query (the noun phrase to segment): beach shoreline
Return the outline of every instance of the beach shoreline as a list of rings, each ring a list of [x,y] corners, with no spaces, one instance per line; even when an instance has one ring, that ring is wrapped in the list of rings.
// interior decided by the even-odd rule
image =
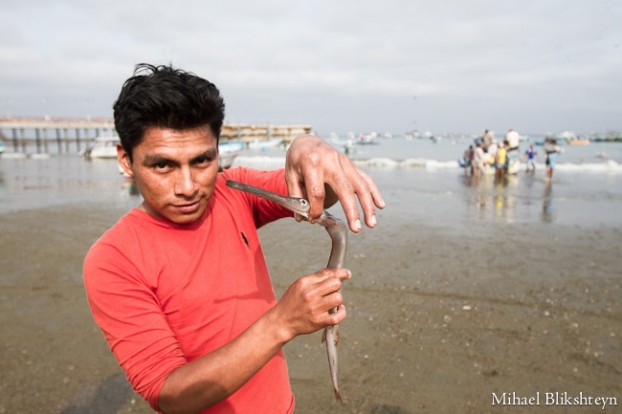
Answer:
[[[514,392],[526,396],[538,391],[616,397],[622,404],[622,294],[620,267],[622,231],[619,227],[543,226],[507,225],[501,238],[496,224],[468,223],[460,238],[450,227],[420,219],[405,222],[388,211],[379,212],[379,228],[351,236],[346,263],[355,276],[342,288],[349,316],[341,326],[340,361],[340,383],[345,405],[335,404],[331,389],[325,352],[319,333],[297,338],[285,347],[298,413],[510,412],[517,407],[492,405],[492,393]],[[0,368],[4,374],[0,382],[0,413],[73,413],[118,414],[151,412],[148,406],[130,390],[89,312],[82,284],[82,260],[89,246],[127,210],[122,206],[107,206],[96,203],[73,203],[0,214],[2,236],[0,323],[3,334]],[[325,266],[331,244],[322,228],[290,220],[269,225],[259,231],[277,296],[298,276]],[[547,406],[547,413],[568,412],[568,406]]]

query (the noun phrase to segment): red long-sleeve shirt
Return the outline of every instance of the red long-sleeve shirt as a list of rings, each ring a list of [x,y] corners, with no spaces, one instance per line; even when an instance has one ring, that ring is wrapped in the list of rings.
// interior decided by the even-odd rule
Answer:
[[[240,181],[281,194],[287,193],[283,170],[265,172],[243,168],[236,168],[220,173],[213,194],[201,219],[188,225],[179,225],[136,209],[125,215],[91,247],[84,262],[84,280],[89,303],[95,320],[102,330],[111,349],[136,392],[143,396],[156,411],[159,392],[167,377],[173,370],[226,344],[238,336],[275,304],[276,300],[257,233],[258,227],[293,213],[263,199],[225,187],[226,178]],[[282,349],[256,374],[230,397],[208,409],[204,413],[246,412],[261,413],[290,413],[295,405]]]

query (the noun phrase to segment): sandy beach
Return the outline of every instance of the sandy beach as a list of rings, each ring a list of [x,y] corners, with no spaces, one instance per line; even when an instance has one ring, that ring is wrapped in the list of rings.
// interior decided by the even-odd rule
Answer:
[[[605,406],[605,412],[619,412],[622,399],[622,275],[621,271],[622,229],[605,227],[583,228],[576,226],[506,226],[507,237],[497,237],[498,226],[481,224],[460,231],[420,219],[402,222],[387,210],[379,213],[379,227],[350,237],[347,265],[355,275],[343,288],[349,316],[341,326],[340,381],[344,405],[336,403],[332,395],[325,352],[319,333],[298,338],[285,347],[299,413],[491,413],[539,411],[537,405],[513,406],[494,404],[493,394],[513,393],[525,399],[540,393],[539,405],[546,413],[602,412],[602,406],[545,405],[545,393],[617,398],[617,406]],[[88,310],[82,284],[82,259],[88,248],[104,230],[126,211],[123,207],[82,203],[29,209],[0,215],[1,234],[0,325],[2,332],[0,359],[0,413],[122,414],[151,412],[148,406],[131,391]],[[295,277],[324,266],[329,252],[329,239],[320,227],[292,221],[274,223],[260,232],[278,296]]]

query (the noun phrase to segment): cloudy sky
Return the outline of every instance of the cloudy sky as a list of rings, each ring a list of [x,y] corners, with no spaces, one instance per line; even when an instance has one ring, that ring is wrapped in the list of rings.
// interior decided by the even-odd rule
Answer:
[[[309,123],[321,134],[371,131],[401,133],[414,129],[438,132],[479,132],[485,127],[502,133],[510,127],[529,134],[572,130],[581,133],[622,129],[622,2],[618,0],[386,0],[382,1],[344,0],[285,1],[277,0],[180,1],[148,0],[100,1],[78,0],[3,0],[0,15],[0,116],[112,117],[111,107],[124,80],[131,76],[135,63],[170,63],[213,81],[222,90],[227,106],[227,121],[245,123]]]

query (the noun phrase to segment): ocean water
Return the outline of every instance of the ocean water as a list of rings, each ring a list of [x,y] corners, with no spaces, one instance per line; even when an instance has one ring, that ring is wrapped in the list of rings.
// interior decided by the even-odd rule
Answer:
[[[388,139],[378,139],[376,144],[353,146],[348,155],[363,169],[374,177],[389,207],[381,214],[433,224],[463,231],[468,223],[479,222],[519,225],[537,223],[580,226],[622,226],[622,144],[593,142],[586,146],[563,146],[563,153],[558,157],[552,181],[545,179],[545,156],[541,147],[537,147],[536,173],[526,173],[524,164],[519,173],[497,181],[493,176],[483,176],[478,179],[465,175],[457,161],[472,142],[472,138],[445,138],[435,142],[428,139],[409,139],[399,137]],[[284,165],[285,149],[278,148],[265,151],[247,151],[237,158],[233,165],[246,165],[258,168],[277,168]],[[520,151],[525,152],[530,142],[521,142]],[[331,144],[343,151],[342,140]]]
[[[379,213],[379,219],[406,220],[431,224],[460,233],[474,223],[488,223],[504,225],[563,225],[585,227],[613,226],[622,228],[622,143],[592,143],[586,146],[565,146],[557,162],[553,179],[545,180],[544,157],[540,146],[536,172],[531,174],[521,169],[519,174],[498,181],[492,176],[484,176],[479,179],[466,176],[456,161],[472,141],[466,138],[446,138],[436,142],[425,139],[398,138],[380,139],[376,145],[355,145],[348,155],[375,179],[387,204],[387,208]],[[140,197],[132,183],[121,176],[114,160],[86,160],[75,154],[51,154],[49,158],[0,159],[0,214],[7,214],[15,210],[84,202],[103,203],[128,209],[140,203]],[[268,150],[246,150],[237,157],[233,166],[243,165],[257,168],[272,169],[284,166],[286,149],[272,148]],[[527,149],[527,143],[522,142],[521,151]],[[333,143],[336,147],[343,150],[338,141]]]

